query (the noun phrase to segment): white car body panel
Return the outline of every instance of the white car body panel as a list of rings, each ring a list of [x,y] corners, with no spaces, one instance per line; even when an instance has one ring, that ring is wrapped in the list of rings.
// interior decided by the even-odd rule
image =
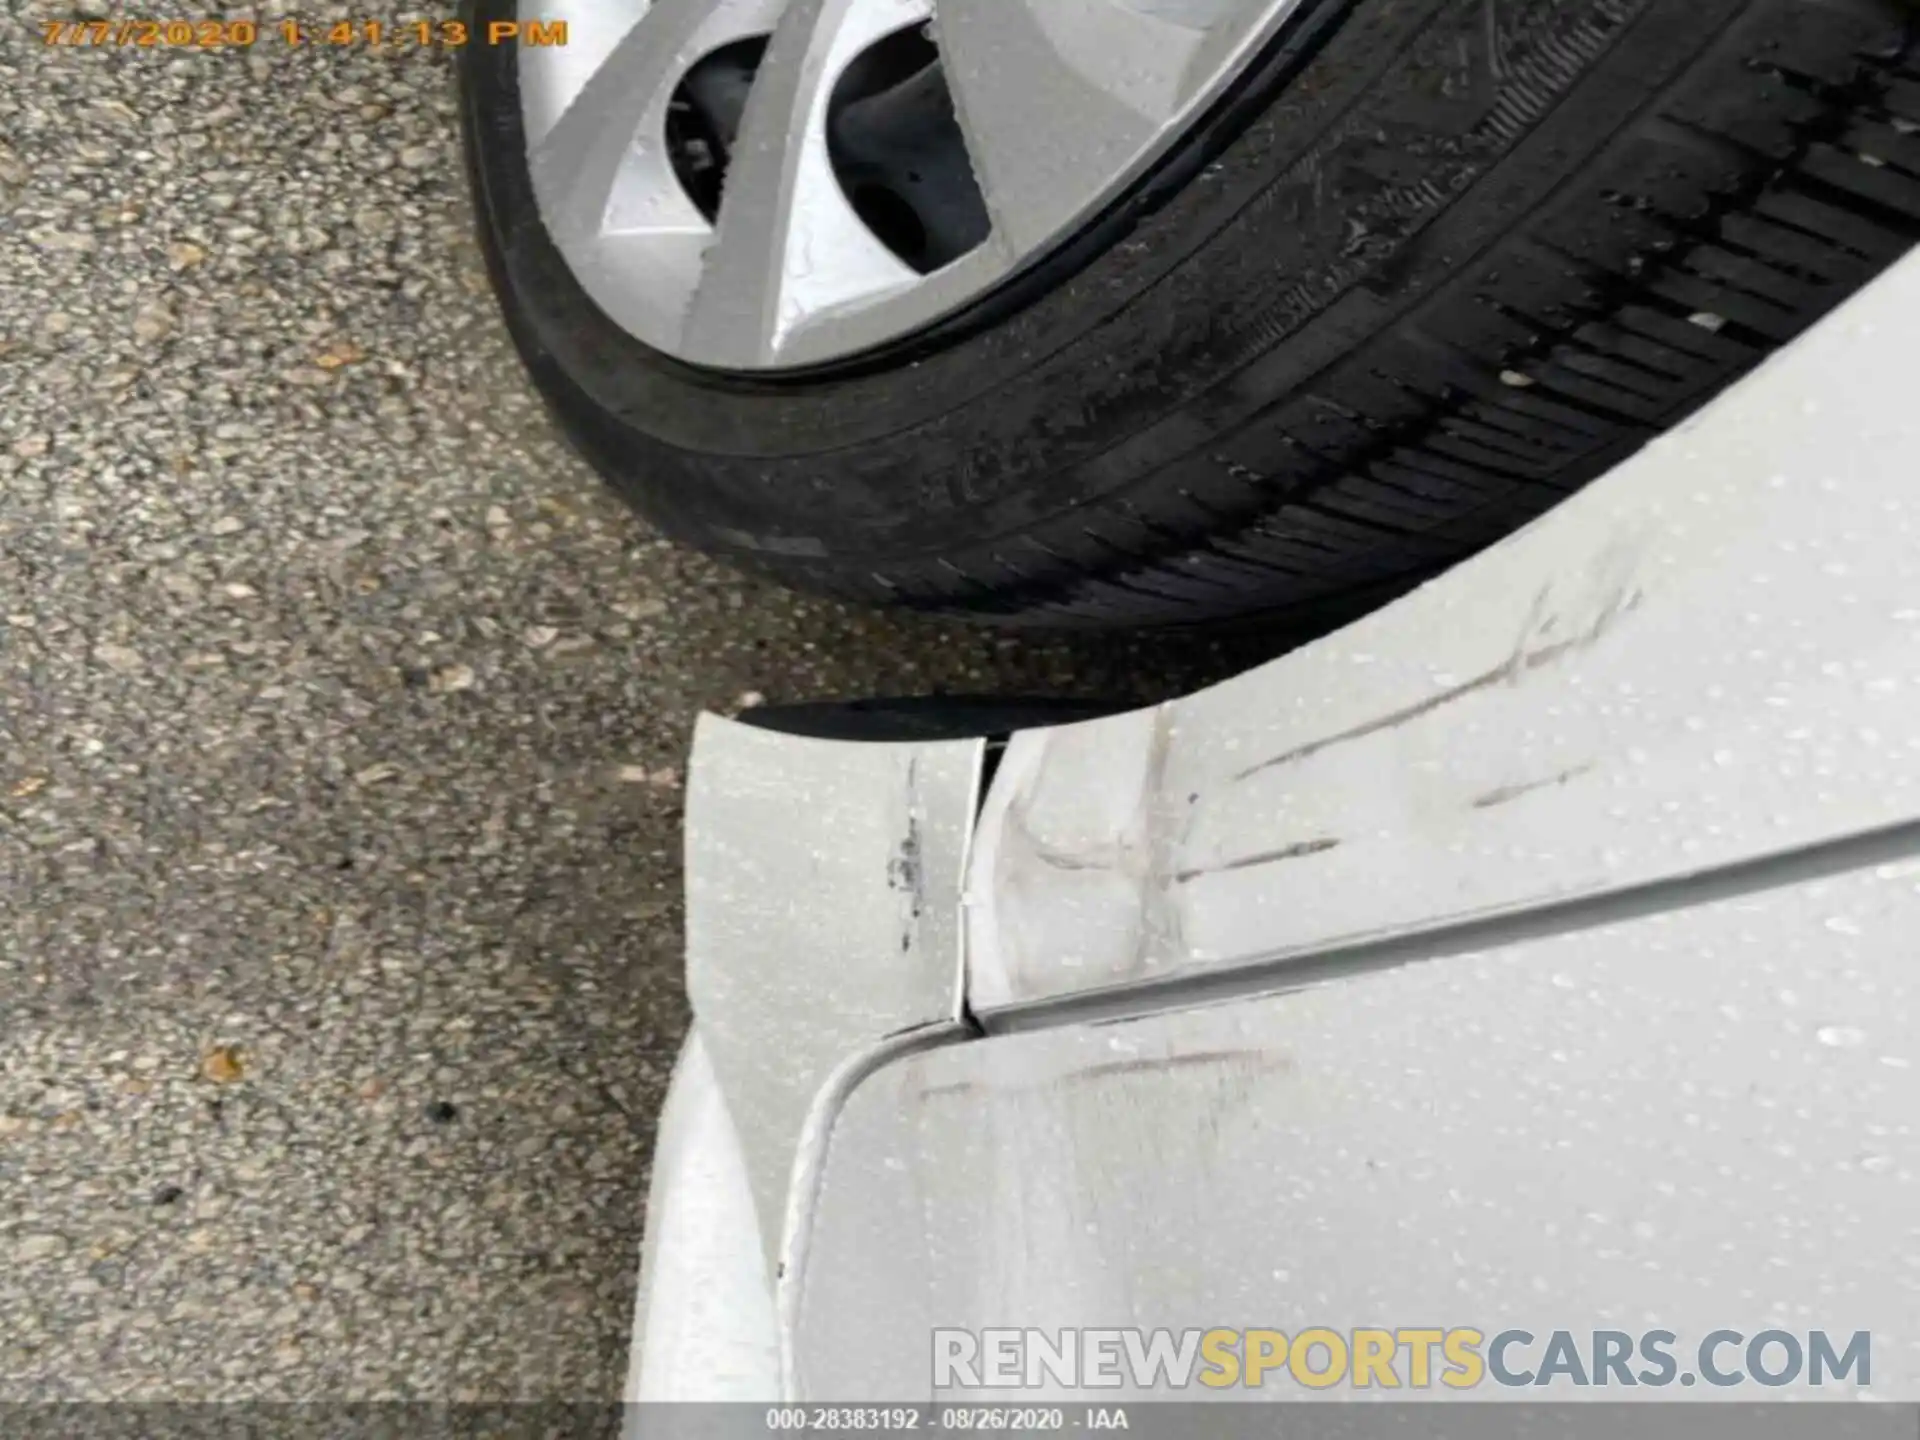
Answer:
[[[1920,257],[1910,257],[1686,425],[1512,538],[1369,619],[1208,692],[1129,716],[1014,736],[975,825],[982,745],[835,745],[702,722],[688,812],[689,974],[695,1016],[738,1166],[695,1164],[726,1146],[664,1145],[653,1209],[668,1216],[676,1189],[732,1174],[733,1212],[756,1217],[787,1396],[913,1400],[930,1394],[929,1326],[1339,1324],[1456,1323],[1872,1328],[1875,1396],[1920,1398],[1920,1201],[1914,936],[1920,927],[1920,394]],[[700,1308],[717,1354],[764,1336],[765,1304]],[[644,1297],[635,1376],[649,1374],[665,1289]],[[902,901],[901,840],[912,832],[925,863]]]
[[[743,1148],[698,1030],[693,1031],[683,1049],[658,1126],[627,1395],[636,1404],[764,1400],[780,1389],[779,1325]]]
[[[901,1035],[957,1033],[962,1000],[959,898],[985,745],[975,740],[903,746],[862,746],[791,736],[708,716],[699,722],[689,783],[686,859],[688,990],[707,1056],[738,1133],[769,1273],[777,1268],[796,1164],[805,1158],[810,1113],[859,1070],[863,1056]]]
[[[833,1130],[793,1336],[800,1399],[926,1402],[1142,1398],[1132,1390],[933,1391],[934,1328],[1308,1326],[1474,1325],[1486,1331],[1661,1327],[1696,1340],[1724,1326],[1752,1335],[1773,1326],[1873,1332],[1872,1396],[1920,1400],[1920,858],[1858,871],[1221,1005],[997,1037],[923,1053],[877,1073],[854,1093]],[[1489,1385],[1360,1398],[1562,1399]],[[1740,1397],[1851,1399],[1850,1383],[1813,1389],[1800,1385]],[[1291,1398],[1354,1398],[1353,1390],[1306,1391],[1280,1370],[1264,1389]],[[1592,1399],[1681,1398],[1679,1390],[1612,1388]],[[1182,1399],[1248,1398],[1196,1389]]]

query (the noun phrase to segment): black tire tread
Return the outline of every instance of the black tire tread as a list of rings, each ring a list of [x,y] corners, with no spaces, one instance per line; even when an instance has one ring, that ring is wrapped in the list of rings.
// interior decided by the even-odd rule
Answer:
[[[1143,623],[1213,619],[1256,607],[1278,611],[1398,577],[1416,577],[1515,529],[1693,410],[1825,314],[1920,239],[1920,93],[1910,12],[1896,3],[1755,3],[1650,107],[1525,224],[1401,321],[1242,424],[1172,459],[1152,478],[1021,536],[1035,560],[1017,572],[994,563],[1007,541],[947,554],[939,566],[885,566],[886,592],[911,604],[1037,622]],[[827,586],[869,600],[870,584]]]

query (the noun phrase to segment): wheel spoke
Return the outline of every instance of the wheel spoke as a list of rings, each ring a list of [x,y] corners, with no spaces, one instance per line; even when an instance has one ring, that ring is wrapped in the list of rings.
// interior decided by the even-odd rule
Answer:
[[[810,321],[914,283],[918,276],[879,242],[851,208],[833,172],[825,138],[825,115],[833,84],[849,60],[876,40],[928,17],[929,0],[792,0],[762,58],[736,142],[721,201],[716,237],[686,326],[686,342],[723,363],[764,366]]]
[[[623,210],[613,228],[629,232],[651,228],[683,229],[703,223],[675,179],[664,139],[667,110],[679,78],[703,55],[728,42],[770,30],[788,0],[658,0],[618,40],[532,153],[529,164],[548,227],[568,237],[595,237],[609,227],[610,211]]]
[[[1159,15],[1112,0],[937,0],[938,41],[955,107],[993,223],[1012,247],[1022,253],[1046,242],[1131,167],[1153,142],[1184,99],[1188,67],[1209,36],[1190,6],[1163,5]]]
[[[726,43],[770,31],[788,0],[657,0],[615,42],[530,155],[530,169],[544,221],[590,295],[619,323],[644,334],[674,337],[693,293],[710,227],[679,184],[666,143],[667,112],[677,83],[695,61]]]
[[[521,51],[519,73],[523,126],[529,147],[538,145],[623,38],[648,10],[652,0],[604,0],[596,5],[578,7],[568,18],[567,44],[526,47]]]

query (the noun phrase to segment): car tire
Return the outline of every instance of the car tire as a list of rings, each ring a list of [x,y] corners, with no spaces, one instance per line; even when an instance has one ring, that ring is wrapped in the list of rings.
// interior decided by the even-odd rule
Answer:
[[[616,489],[669,534],[739,565],[815,592],[1015,624],[1157,626],[1310,608],[1413,582],[1511,531],[1673,424],[1851,294],[1920,239],[1920,72],[1910,0],[1311,0],[1180,146],[1081,233],[1004,287],[920,334],[844,362],[775,374],[703,370],[646,347],[597,310],[554,247],[531,192],[512,47],[470,46],[461,57],[463,119],[482,244],[511,334],[564,432]],[[475,0],[472,22],[512,12],[511,0]]]

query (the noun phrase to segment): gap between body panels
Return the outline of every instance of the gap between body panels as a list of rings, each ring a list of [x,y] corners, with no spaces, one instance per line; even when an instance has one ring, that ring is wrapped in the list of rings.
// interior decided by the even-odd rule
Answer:
[[[759,707],[742,712],[737,720],[752,727],[798,737],[862,744],[906,744],[948,741],[980,741],[982,749],[971,824],[976,834],[982,809],[1013,734],[1102,719],[1139,707],[1114,701],[1089,701],[1061,698],[1011,698],[970,695],[923,695],[843,701],[817,701]],[[968,1005],[963,939],[962,976],[956,1016],[961,1032],[947,1038],[954,1040],[978,1038],[985,1032]]]

